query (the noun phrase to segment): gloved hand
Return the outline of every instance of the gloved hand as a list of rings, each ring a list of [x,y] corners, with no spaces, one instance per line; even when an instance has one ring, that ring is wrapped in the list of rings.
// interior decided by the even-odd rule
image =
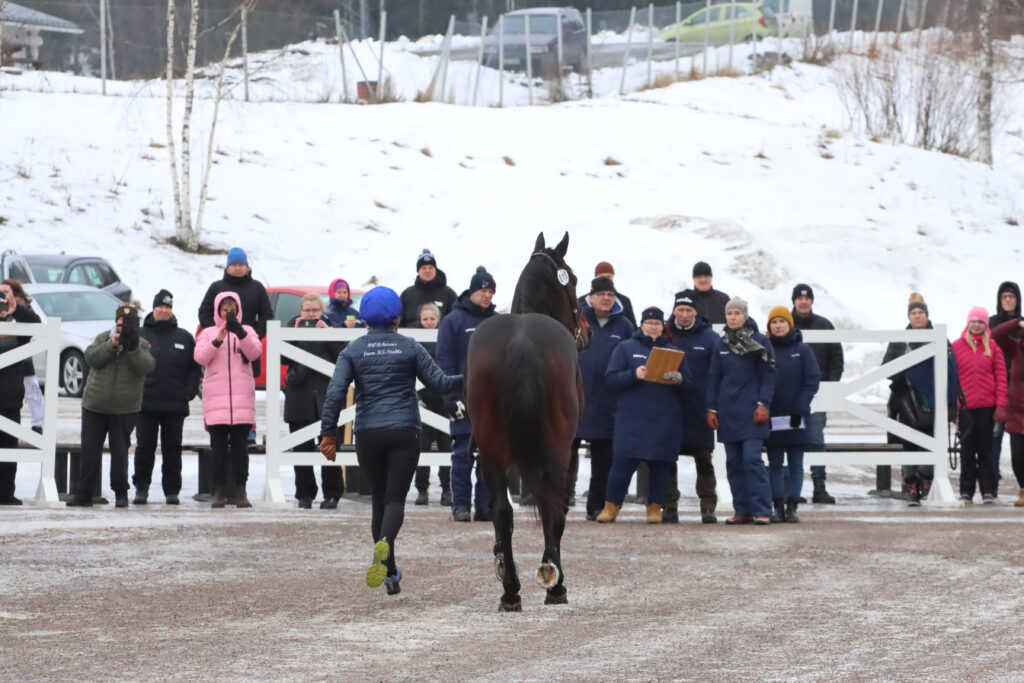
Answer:
[[[247,333],[239,321],[234,313],[228,313],[225,319],[227,330],[235,335],[240,339],[247,337]]]
[[[802,416],[794,414],[790,416],[790,425],[791,429],[799,429],[801,425]]]
[[[682,374],[677,371],[668,371],[663,373],[662,378],[663,380],[675,385],[682,383],[683,379]]]
[[[994,423],[1004,423],[1006,420],[1006,406],[1000,406],[995,409],[994,416]]]
[[[334,462],[336,457],[336,436],[322,436],[318,447],[320,451],[328,461]]]
[[[768,408],[762,405],[758,405],[754,411],[753,420],[754,424],[765,424],[770,418],[770,414]]]
[[[718,415],[714,412],[708,411],[706,415],[706,422],[709,428],[713,430],[719,430],[720,426]]]
[[[127,326],[123,326],[120,333],[119,343],[123,349],[130,351],[136,349],[139,344],[139,339],[138,332],[134,329]]]
[[[446,415],[450,421],[454,421],[462,419],[466,417],[465,405],[462,400],[444,402],[444,410]]]

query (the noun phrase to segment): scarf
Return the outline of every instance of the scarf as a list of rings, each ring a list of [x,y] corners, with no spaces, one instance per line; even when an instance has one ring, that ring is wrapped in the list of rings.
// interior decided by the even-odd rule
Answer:
[[[761,360],[766,363],[769,367],[774,368],[775,364],[774,358],[768,353],[766,348],[758,342],[752,338],[753,331],[745,326],[738,329],[734,329],[726,327],[723,334],[723,338],[730,351],[738,356],[746,356],[754,353],[758,353]]]

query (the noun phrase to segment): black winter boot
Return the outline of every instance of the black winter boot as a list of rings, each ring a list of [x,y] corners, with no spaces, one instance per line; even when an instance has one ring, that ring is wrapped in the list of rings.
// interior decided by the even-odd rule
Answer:
[[[784,516],[785,522],[790,523],[798,523],[800,520],[796,513],[798,506],[797,500],[791,498],[786,501]]]
[[[769,520],[773,523],[781,523],[785,521],[784,503],[783,499],[773,499],[773,512]]]
[[[812,502],[818,504],[835,504],[836,502],[834,497],[827,492],[824,478],[813,478],[813,489]]]

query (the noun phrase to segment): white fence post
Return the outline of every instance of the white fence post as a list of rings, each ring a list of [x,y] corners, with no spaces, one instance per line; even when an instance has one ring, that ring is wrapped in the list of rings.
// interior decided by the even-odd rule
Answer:
[[[484,42],[486,37],[488,18],[484,15],[481,27],[481,31],[480,46],[478,54],[478,63],[474,82],[472,106],[476,106],[477,102],[480,78],[484,56]]]
[[[709,24],[708,20],[710,16],[711,0],[706,0],[704,30],[704,40],[703,63],[702,73],[706,76],[707,74],[707,68],[709,45]],[[718,57],[716,53],[716,68],[718,64]],[[678,41],[678,32],[677,34],[677,43]]]
[[[906,0],[900,0],[898,11],[896,30],[894,40],[894,46],[898,46],[900,37],[902,31]]]
[[[677,0],[675,4],[675,16],[676,38],[674,42],[674,57],[675,65],[674,67],[677,78],[680,72],[679,64],[680,60],[679,39],[678,41],[679,36],[681,17],[681,0]],[[692,63],[692,56],[691,58],[691,65]]]
[[[381,88],[383,84],[383,73],[384,71],[383,62],[386,34],[386,29],[387,11],[380,11],[380,43],[378,76],[374,90],[374,98],[379,103],[381,98],[380,97]]]
[[[733,67],[733,51],[735,40],[735,23],[736,17],[735,10],[736,0],[730,0],[730,4],[728,9],[729,17],[729,49],[728,51],[729,59],[728,63],[730,71]]]
[[[653,44],[654,22],[654,5],[650,2],[648,10],[648,29],[647,52],[647,86],[650,87],[653,85],[652,77],[653,61]]]
[[[850,30],[849,51],[852,53],[854,49],[854,39],[856,31],[856,26],[858,14],[859,0],[853,0],[853,6],[851,16]]]
[[[343,33],[341,25],[340,12],[338,9],[334,9],[334,15],[335,23],[341,69],[342,81],[342,92],[343,102],[347,103],[349,99],[347,81],[347,75],[344,54],[344,45],[346,41],[343,38]]]
[[[106,11],[106,0],[100,0],[99,18],[100,22],[101,72],[101,95],[106,95],[107,66]]]
[[[528,85],[528,104],[532,106],[533,102],[533,83],[532,60],[532,51],[530,42],[530,14],[524,15],[525,47],[526,70]]]
[[[58,422],[57,400],[59,387],[58,370],[60,362],[60,318],[53,317],[42,323],[0,323],[0,334],[22,337],[28,336],[33,338],[27,343],[0,354],[0,369],[25,360],[42,351],[46,352],[43,434],[39,434],[31,429],[31,425],[24,425],[0,416],[0,430],[4,431],[26,443],[28,447],[0,449],[0,461],[10,461],[22,463],[39,463],[41,471],[33,505],[40,507],[63,507],[64,503],[60,501],[55,480],[55,463]]]
[[[592,64],[591,49],[592,51],[592,10],[588,7],[586,11],[586,61],[587,89],[588,97],[593,97]]]
[[[634,5],[631,9],[630,20],[627,29],[627,38],[623,61],[623,68],[620,83],[620,96],[625,94],[625,88],[626,72],[630,54],[632,33],[632,29],[635,22],[636,12],[636,8]]]
[[[829,40],[831,41],[835,26],[836,0],[831,0],[830,8],[829,21],[828,32]]]
[[[498,21],[498,32],[499,36],[498,49],[499,73],[499,108],[503,108],[504,72],[504,23],[502,14]]]
[[[248,54],[247,31],[247,11],[245,5],[241,5],[241,28],[242,50],[243,65],[244,87],[244,99],[247,103],[250,99],[249,92],[249,71]]]

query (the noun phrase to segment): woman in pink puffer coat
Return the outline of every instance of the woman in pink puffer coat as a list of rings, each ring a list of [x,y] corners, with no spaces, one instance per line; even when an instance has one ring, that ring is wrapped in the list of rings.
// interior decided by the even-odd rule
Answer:
[[[1005,409],[1007,402],[1007,381],[1004,357],[1000,348],[990,336],[987,311],[981,306],[972,308],[968,316],[967,325],[960,337],[952,345],[958,368],[959,382],[966,400],[966,409],[970,416],[970,428],[962,438],[961,448],[962,470],[960,481],[960,498],[966,502],[972,502],[976,481],[985,504],[993,504],[997,493],[998,480],[991,454],[996,409]]]
[[[236,490],[235,502],[238,507],[251,507],[245,488],[248,471],[247,437],[255,421],[255,386],[251,362],[260,357],[262,348],[258,335],[252,327],[242,324],[242,311],[238,295],[233,292],[223,292],[216,297],[214,307],[214,326],[203,330],[197,338],[194,359],[205,368],[202,402],[204,421],[210,433],[214,462],[214,490],[212,507],[221,508],[226,505],[226,465],[230,456],[234,474]]]

